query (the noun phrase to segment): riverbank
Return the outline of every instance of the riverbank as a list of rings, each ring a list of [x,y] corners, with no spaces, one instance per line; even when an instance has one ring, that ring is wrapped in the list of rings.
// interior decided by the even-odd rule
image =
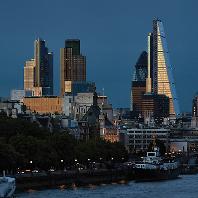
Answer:
[[[132,170],[128,169],[129,170],[106,169],[103,169],[101,170],[83,170],[79,171],[55,172],[39,175],[40,174],[31,174],[27,175],[16,176],[16,179],[17,191],[24,191],[30,189],[31,189],[54,188],[63,185],[67,187],[84,186],[86,186],[91,184],[93,185],[113,183],[113,182],[122,183],[126,182],[133,179],[133,175]]]
[[[62,187],[65,188],[73,188],[81,186],[97,185],[101,184],[122,183],[126,183],[134,179],[134,173],[132,168],[127,168],[129,169],[108,169],[86,170],[81,170],[65,171],[67,172],[61,171],[48,172],[38,173],[33,173],[17,175],[15,176],[16,180],[16,183],[17,191],[25,191],[30,189],[37,190],[41,189]],[[184,174],[188,175],[193,174],[197,174],[198,169],[193,169],[190,168],[181,170],[181,171],[182,176]]]
[[[102,198],[100,197],[109,198],[119,198],[123,197],[136,198],[147,198],[156,197],[165,198],[169,197],[174,198],[197,198],[198,190],[197,185],[198,175],[185,175],[180,179],[172,180],[161,182],[146,182],[138,183],[131,181],[126,184],[122,184],[122,185],[114,183],[106,185],[95,185],[97,186],[91,185],[86,187],[78,187],[73,189],[67,188],[64,189],[60,188],[37,190],[35,191],[31,190],[15,194],[17,198],[58,198],[67,198],[65,197],[74,198]]]

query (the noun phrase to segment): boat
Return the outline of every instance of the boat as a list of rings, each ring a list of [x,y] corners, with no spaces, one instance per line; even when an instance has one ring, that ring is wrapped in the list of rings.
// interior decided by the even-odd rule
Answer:
[[[179,177],[180,171],[179,163],[173,158],[171,157],[160,157],[159,152],[159,148],[155,147],[154,150],[155,151],[149,152],[148,151],[146,157],[142,157],[142,161],[138,162],[135,163],[134,170],[134,174],[135,180],[136,182],[147,181],[155,181],[164,180],[175,179]]]
[[[3,174],[3,177],[0,177],[0,198],[12,198],[14,197],[14,193],[16,188],[15,178],[10,177],[6,177],[5,175],[5,171]]]

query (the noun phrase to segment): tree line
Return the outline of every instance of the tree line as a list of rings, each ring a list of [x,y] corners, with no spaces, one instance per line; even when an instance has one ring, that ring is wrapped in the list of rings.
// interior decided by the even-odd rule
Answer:
[[[91,139],[87,141],[74,139],[74,137],[67,132],[69,131],[57,132],[51,133],[46,129],[39,127],[37,123],[31,123],[27,121],[20,119],[14,119],[2,116],[0,118],[0,171],[5,170],[10,170],[15,171],[19,168],[22,169],[33,168],[37,168],[43,170],[48,170],[52,167],[59,169],[63,166],[72,166],[77,161],[82,164],[86,164],[88,160],[97,161],[107,161],[114,160],[116,163],[124,159],[122,158],[127,158],[127,153],[124,147],[119,143],[110,143],[98,138],[96,139]]]

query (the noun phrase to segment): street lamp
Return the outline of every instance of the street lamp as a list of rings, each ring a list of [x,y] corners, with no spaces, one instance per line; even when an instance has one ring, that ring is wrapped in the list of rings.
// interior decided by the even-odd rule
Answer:
[[[61,159],[61,163],[63,163],[64,160]]]

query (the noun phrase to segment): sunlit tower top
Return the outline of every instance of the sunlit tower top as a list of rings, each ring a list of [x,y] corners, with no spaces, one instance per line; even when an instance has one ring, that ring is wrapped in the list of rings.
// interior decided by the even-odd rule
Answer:
[[[153,89],[154,93],[159,94],[163,94],[169,97],[169,101],[170,105],[169,109],[170,115],[176,116],[181,113],[180,112],[178,101],[178,99],[176,93],[175,85],[172,72],[173,68],[169,60],[169,54],[166,41],[166,38],[162,21],[158,19],[154,19],[156,20],[153,20],[153,32],[151,35],[152,40],[152,44],[150,50],[153,60],[153,68],[152,81]]]

